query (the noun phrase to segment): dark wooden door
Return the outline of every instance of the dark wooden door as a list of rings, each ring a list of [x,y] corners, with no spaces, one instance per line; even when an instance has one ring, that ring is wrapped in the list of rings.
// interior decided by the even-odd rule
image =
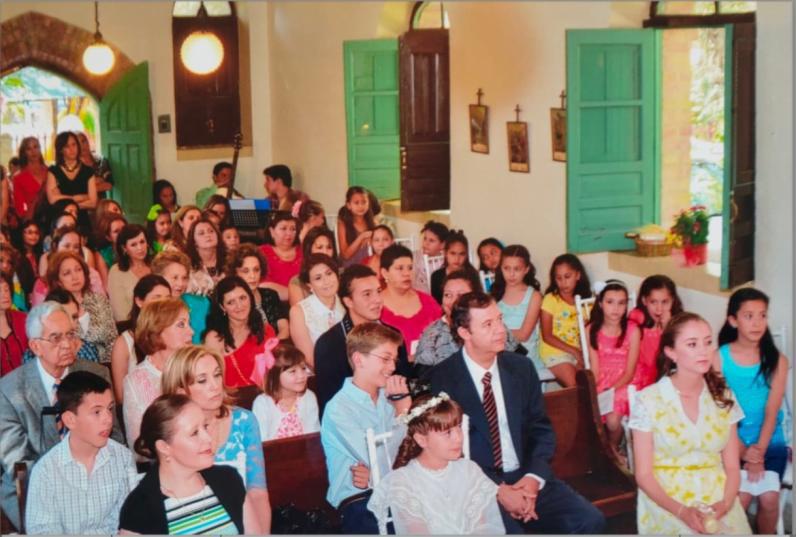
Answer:
[[[443,29],[409,30],[399,38],[400,108],[400,121],[401,209],[407,211],[441,210],[450,208],[450,130],[449,89],[449,47],[448,30]]]
[[[740,23],[726,26],[725,93],[725,164],[724,240],[721,278],[722,289],[730,289],[754,279],[755,190],[755,62],[756,30],[755,23]]]

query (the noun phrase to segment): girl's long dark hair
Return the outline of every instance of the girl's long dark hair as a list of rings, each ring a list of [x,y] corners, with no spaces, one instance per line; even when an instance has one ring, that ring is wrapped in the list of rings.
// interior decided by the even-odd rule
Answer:
[[[338,219],[344,223],[344,227],[348,243],[352,242],[358,235],[358,233],[354,225],[354,216],[347,205],[355,194],[365,195],[369,203],[368,210],[364,216],[366,224],[368,230],[373,230],[376,225],[375,220],[375,216],[380,210],[380,205],[377,212],[373,205],[374,200],[378,203],[374,196],[365,188],[360,186],[350,186],[346,192],[346,203],[339,210],[338,215]]]
[[[672,279],[664,275],[654,275],[646,278],[642,281],[636,303],[636,307],[643,313],[644,317],[642,328],[651,328],[655,326],[654,320],[643,303],[642,299],[649,297],[653,290],[657,290],[664,289],[668,291],[672,298],[671,317],[683,312],[682,302],[677,292],[676,285]]]
[[[24,219],[17,229],[12,231],[12,244],[15,246],[22,256],[27,255],[27,248],[24,242],[24,233],[27,228],[35,225],[39,231],[39,242],[33,246],[32,250],[37,266],[43,252],[44,232],[36,221],[32,219]]]
[[[490,292],[497,302],[503,298],[506,290],[506,282],[501,269],[503,260],[508,257],[516,257],[522,259],[529,270],[523,279],[523,283],[530,286],[539,291],[541,287],[536,277],[536,269],[531,260],[529,251],[523,245],[509,245],[502,250],[500,264],[495,272],[495,279]]]
[[[479,270],[483,271],[488,269],[484,265],[483,260],[481,256],[481,249],[486,246],[491,245],[496,247],[502,252],[505,246],[497,239],[493,237],[489,237],[483,240],[477,245],[476,253],[479,259]]]
[[[547,287],[545,294],[552,293],[559,294],[559,290],[555,280],[555,272],[557,267],[564,264],[568,265],[574,270],[579,271],[580,277],[573,294],[578,295],[582,298],[590,298],[592,295],[590,280],[582,263],[575,254],[566,253],[555,258],[550,269],[548,289]]]
[[[450,230],[444,242],[444,251],[446,252],[453,244],[462,244],[467,254],[463,268],[468,270],[472,269],[473,271],[478,272],[471,263],[469,257],[469,242],[464,234],[463,230]],[[444,259],[443,266],[447,267],[447,257],[445,254],[442,259]]]
[[[676,339],[685,324],[692,322],[700,322],[708,325],[707,321],[696,313],[683,312],[672,318],[662,333],[657,362],[658,380],[666,376],[671,376],[676,370],[676,364],[665,354],[664,349],[669,348],[674,348]],[[704,376],[707,386],[713,400],[719,408],[730,408],[734,404],[728,387],[725,378],[711,367]]]
[[[760,368],[758,374],[762,375],[768,386],[771,378],[778,366],[780,353],[778,349],[768,326],[759,343],[760,355]],[[763,301],[768,309],[769,297],[764,293],[754,288],[743,288],[736,291],[730,296],[727,308],[727,317],[736,317],[741,306],[748,301]],[[727,318],[719,333],[718,340],[719,346],[732,343],[738,339],[738,329],[732,326]]]
[[[615,281],[611,282],[609,281],[597,296],[590,314],[588,329],[590,345],[595,349],[599,349],[598,342],[598,334],[605,321],[605,315],[601,303],[608,291],[620,291],[624,292],[626,301],[628,298],[628,291],[624,284]],[[627,312],[627,305],[626,307],[625,314],[620,321],[621,331],[620,335],[616,342],[615,347],[620,348],[624,342],[626,336],[628,323]]]
[[[415,433],[426,434],[433,432],[443,432],[460,425],[462,421],[463,411],[459,404],[452,399],[441,401],[438,405],[424,412],[419,416],[410,421],[407,428],[406,436],[400,445],[392,469],[397,469],[406,465],[421,454],[422,449],[413,438]],[[429,393],[418,397],[413,401],[410,411],[426,403],[433,397]],[[469,434],[468,430],[463,432],[464,436]]]
[[[218,282],[212,294],[211,308],[208,317],[206,330],[202,335],[202,339],[211,330],[216,331],[222,338],[228,348],[235,349],[234,337],[231,332],[229,320],[222,307],[225,294],[239,288],[243,289],[249,297],[250,303],[250,310],[247,322],[250,333],[255,336],[258,345],[263,343],[265,333],[263,320],[255,306],[255,298],[250,288],[242,278],[234,275],[224,277]]]

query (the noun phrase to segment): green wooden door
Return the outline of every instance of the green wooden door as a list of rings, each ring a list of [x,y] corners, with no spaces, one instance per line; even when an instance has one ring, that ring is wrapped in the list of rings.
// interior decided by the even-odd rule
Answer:
[[[143,62],[124,75],[106,94],[100,102],[100,120],[102,147],[102,154],[109,159],[114,181],[111,198],[121,203],[130,222],[145,223],[148,209],[152,202],[152,186],[154,175],[154,163],[152,145],[152,131],[149,88],[148,83],[148,62]]]
[[[344,55],[345,99],[348,157],[348,185],[357,185],[369,188],[379,199],[397,199],[400,195],[399,143],[399,104],[398,43],[396,39],[378,39],[380,40],[348,41],[344,43]]]
[[[634,244],[623,235],[637,226],[659,221],[659,204],[657,195],[656,132],[656,36],[654,30],[571,30],[567,31],[567,133],[567,248],[573,252],[586,252],[633,249]]]
[[[722,228],[723,233],[722,246],[721,287],[724,291],[754,280],[755,192],[756,160],[755,155],[755,66],[756,28],[754,22],[725,25],[725,62],[724,172]]]

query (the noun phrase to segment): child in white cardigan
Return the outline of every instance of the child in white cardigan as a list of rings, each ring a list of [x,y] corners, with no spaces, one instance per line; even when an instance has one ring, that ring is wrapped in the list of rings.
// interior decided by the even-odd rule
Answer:
[[[252,410],[257,419],[263,441],[290,437],[320,431],[319,414],[316,396],[311,390],[307,389],[307,380],[312,373],[307,365],[303,353],[290,344],[279,344],[273,351],[273,356],[268,358],[272,363],[268,364],[267,372],[263,380],[264,392],[255,399]]]

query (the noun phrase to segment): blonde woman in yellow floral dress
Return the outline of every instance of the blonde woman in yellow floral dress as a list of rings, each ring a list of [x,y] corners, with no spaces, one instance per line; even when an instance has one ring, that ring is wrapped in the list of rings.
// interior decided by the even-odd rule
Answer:
[[[739,445],[735,425],[744,415],[722,377],[710,368],[713,348],[711,327],[700,316],[690,313],[682,313],[672,319],[662,335],[660,363],[661,379],[638,394],[632,407],[629,425],[633,432],[636,478],[639,486],[637,514],[638,534],[692,534],[697,533],[750,534],[751,530],[738,498],[740,480]]]

